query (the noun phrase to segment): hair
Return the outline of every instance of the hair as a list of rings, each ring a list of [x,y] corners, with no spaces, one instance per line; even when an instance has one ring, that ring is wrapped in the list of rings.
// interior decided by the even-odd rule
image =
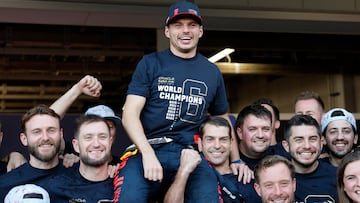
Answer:
[[[83,124],[87,124],[97,122],[104,122],[108,128],[109,132],[110,130],[105,118],[104,120],[104,118],[97,115],[90,114],[88,115],[82,115],[78,118],[76,120],[76,129],[74,134],[74,138],[78,139],[79,137],[80,129]]]
[[[26,133],[26,123],[33,117],[37,115],[48,115],[55,118],[59,121],[59,127],[60,125],[60,116],[53,110],[46,105],[42,104],[41,104],[32,108],[25,113],[22,118],[21,122],[21,126],[22,132]]]
[[[287,124],[284,129],[284,136],[285,140],[289,142],[289,138],[290,138],[292,134],[291,129],[294,126],[300,126],[304,125],[308,126],[312,126],[316,127],[317,131],[317,135],[318,134],[320,138],[322,136],[320,127],[318,123],[315,119],[308,115],[294,115],[287,123]]]
[[[272,120],[272,116],[271,112],[261,105],[259,104],[253,104],[243,108],[239,113],[237,117],[236,126],[236,127],[240,127],[243,125],[245,118],[249,115],[253,115],[257,117],[258,118],[266,118],[270,119],[271,122],[273,122]]]
[[[344,176],[344,172],[348,164],[352,163],[352,162],[360,160],[360,149],[358,148],[351,152],[344,157],[340,163],[337,170],[337,186],[338,198],[338,202],[345,203],[351,203],[353,202],[344,191],[344,181],[343,183]]]
[[[228,121],[225,118],[217,116],[208,116],[204,123],[202,123],[199,129],[200,136],[202,139],[205,132],[204,133],[204,128],[206,124],[211,125],[213,125],[219,127],[224,127],[228,128],[229,132],[229,137],[232,138],[231,131],[232,128]]]
[[[312,99],[316,100],[321,107],[323,111],[325,108],[325,106],[323,101],[318,93],[311,91],[303,91],[305,92],[301,92],[295,99],[295,103],[294,101],[295,105],[298,101],[303,100],[307,100]]]
[[[268,155],[261,159],[257,164],[254,169],[255,180],[258,184],[260,181],[259,173],[263,170],[271,167],[277,164],[281,163],[285,164],[288,168],[290,172],[291,178],[294,179],[295,177],[295,169],[291,162],[287,159],[279,155]]]
[[[274,101],[268,98],[260,98],[254,102],[253,103],[253,104],[257,104],[261,105],[265,104],[270,106],[273,109],[274,115],[275,120],[280,120],[280,113],[279,109],[275,106]]]
[[[344,111],[338,110],[336,110],[332,112],[330,116],[330,117],[345,116],[343,112]],[[353,132],[355,133],[353,134],[357,134],[357,131],[353,125],[351,124]],[[324,132],[323,135],[326,136],[326,131],[328,126],[326,126],[323,131]]]

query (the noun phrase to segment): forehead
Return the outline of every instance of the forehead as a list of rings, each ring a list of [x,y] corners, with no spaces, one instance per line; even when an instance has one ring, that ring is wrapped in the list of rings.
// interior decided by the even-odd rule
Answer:
[[[80,127],[80,134],[90,134],[105,133],[109,133],[109,129],[107,124],[105,122],[101,121],[97,121],[95,122],[87,123],[83,123]]]
[[[53,127],[60,128],[60,123],[59,119],[45,114],[38,114],[29,119],[26,123],[26,127],[30,129],[39,128],[49,127]]]
[[[210,124],[205,124],[204,129],[204,137],[210,136],[215,137],[224,137],[229,136],[229,132],[230,132],[228,127],[222,126],[218,126]]]
[[[298,126],[292,126],[291,129],[291,137],[303,137],[305,138],[315,136],[321,137],[320,136],[316,127],[311,125],[302,125]]]
[[[355,173],[359,174],[360,172],[359,167],[360,169],[360,160],[358,160],[348,163],[346,167],[345,166],[344,175],[345,176],[349,174],[355,174]]]
[[[347,128],[352,128],[352,125],[348,122],[344,120],[337,120],[330,122],[328,125],[327,129],[336,128],[344,128],[349,127]]]
[[[258,117],[254,116],[256,115],[250,114],[246,116],[244,120],[244,125],[251,126],[271,126],[271,120],[270,118],[265,116]]]
[[[269,182],[267,181],[275,182],[280,181],[285,179],[287,180],[292,179],[290,169],[283,163],[276,163],[275,165],[265,168],[261,169],[259,173],[260,181],[263,182]]]
[[[170,26],[176,23],[187,24],[191,23],[195,23],[199,25],[200,26],[198,22],[192,18],[187,16],[182,16],[184,17],[180,17],[173,20],[172,21],[169,25]]]
[[[305,111],[318,110],[320,106],[316,100],[314,99],[308,99],[304,100],[300,100],[296,102],[295,106],[295,110],[296,112],[301,111]]]

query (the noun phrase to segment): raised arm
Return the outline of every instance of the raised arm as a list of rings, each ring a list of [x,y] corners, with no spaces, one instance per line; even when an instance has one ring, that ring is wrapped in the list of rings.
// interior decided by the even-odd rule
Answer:
[[[199,152],[196,151],[191,149],[183,149],[181,153],[180,165],[174,181],[168,190],[166,194],[164,199],[164,203],[183,203],[184,201],[184,195],[187,181],[190,175],[201,161],[201,156],[200,158]]]
[[[89,95],[87,96],[99,97],[101,93],[102,86],[99,80],[93,76],[87,75],[84,77],[78,82],[74,85],[63,95],[53,103],[50,107],[52,109],[57,113],[59,114],[61,118],[63,118],[66,112],[77,98],[82,94]]]
[[[142,125],[140,119],[140,115],[143,108],[147,99],[143,97],[135,95],[127,95],[125,103],[123,109],[122,119],[122,123],[129,137],[136,146],[140,151],[142,155],[142,159],[144,170],[144,177],[149,180],[154,181],[161,181],[163,178],[163,170],[161,165],[152,147],[148,142]]]

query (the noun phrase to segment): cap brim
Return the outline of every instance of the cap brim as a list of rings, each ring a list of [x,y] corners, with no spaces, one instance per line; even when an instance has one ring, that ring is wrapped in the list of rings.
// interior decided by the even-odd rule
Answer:
[[[172,17],[167,20],[166,25],[168,25],[179,19],[190,18],[194,20],[200,25],[202,25],[202,21],[201,17],[198,16],[191,13],[181,13],[177,15]]]
[[[121,118],[116,116],[117,117],[103,117],[106,119],[112,120],[118,127],[121,123]]]

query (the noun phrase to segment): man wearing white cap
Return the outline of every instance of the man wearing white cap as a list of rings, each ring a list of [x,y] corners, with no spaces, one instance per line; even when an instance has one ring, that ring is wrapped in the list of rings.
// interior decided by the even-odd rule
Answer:
[[[329,157],[321,159],[330,162],[333,166],[338,167],[343,157],[347,154],[352,151],[352,150],[356,145],[358,140],[357,127],[355,118],[353,114],[342,108],[334,108],[329,111],[323,115],[322,120],[322,133],[325,137],[326,142],[327,150],[329,154]]]
[[[20,185],[13,188],[9,191],[4,200],[4,203],[50,203],[50,200],[49,195],[47,191],[41,187],[34,184],[27,184],[23,185]]]

